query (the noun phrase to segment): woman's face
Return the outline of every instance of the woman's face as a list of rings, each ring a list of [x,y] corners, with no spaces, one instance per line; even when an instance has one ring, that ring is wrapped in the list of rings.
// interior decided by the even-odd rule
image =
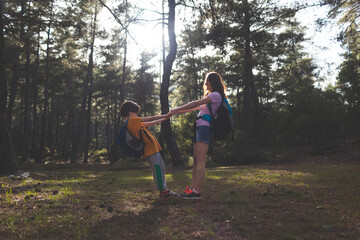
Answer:
[[[209,82],[207,78],[206,77],[204,85],[207,87],[205,88],[211,92],[213,89],[210,82]]]

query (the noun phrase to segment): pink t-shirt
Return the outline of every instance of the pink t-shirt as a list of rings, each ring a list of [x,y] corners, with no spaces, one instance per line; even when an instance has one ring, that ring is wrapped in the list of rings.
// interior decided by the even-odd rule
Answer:
[[[217,112],[222,101],[222,97],[220,93],[216,92],[213,92],[207,96],[210,97],[211,101],[212,113],[213,116],[216,116]],[[207,106],[207,104],[202,104],[204,105],[200,105],[200,111],[198,115],[199,116],[203,116],[201,115],[207,114],[210,116],[211,116],[210,111]],[[210,126],[210,123],[200,118],[200,119],[197,120],[196,125],[197,126]]]

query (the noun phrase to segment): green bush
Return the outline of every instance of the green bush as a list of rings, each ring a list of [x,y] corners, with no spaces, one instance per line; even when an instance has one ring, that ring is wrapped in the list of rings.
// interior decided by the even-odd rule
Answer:
[[[238,165],[253,164],[257,164],[264,163],[268,161],[267,157],[264,151],[255,144],[247,139],[246,137],[236,137],[233,141],[229,139],[226,141],[220,141],[216,142],[214,147],[211,153],[209,154],[210,158],[209,164],[214,166],[225,165]]]
[[[180,115],[175,118],[173,122],[173,129],[175,137],[175,139],[181,152],[183,157],[186,159],[190,159],[190,158],[193,154],[193,144],[194,130],[193,128],[196,117],[196,113],[195,112],[191,112],[189,113]]]

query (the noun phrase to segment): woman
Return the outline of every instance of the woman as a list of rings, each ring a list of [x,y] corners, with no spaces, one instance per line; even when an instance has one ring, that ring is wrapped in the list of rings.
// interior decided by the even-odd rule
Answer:
[[[186,190],[180,196],[187,199],[201,199],[201,190],[203,182],[205,178],[206,170],[205,162],[211,139],[212,138],[210,128],[211,115],[215,117],[223,99],[226,98],[225,93],[225,89],[226,89],[221,76],[215,72],[210,72],[206,74],[203,87],[204,91],[204,96],[202,99],[190,102],[181,106],[171,110],[172,113],[183,113],[198,109],[200,110],[196,124],[196,136],[194,146],[194,163],[192,173],[192,183],[189,189],[186,185]],[[208,104],[211,104],[211,113],[209,108]]]

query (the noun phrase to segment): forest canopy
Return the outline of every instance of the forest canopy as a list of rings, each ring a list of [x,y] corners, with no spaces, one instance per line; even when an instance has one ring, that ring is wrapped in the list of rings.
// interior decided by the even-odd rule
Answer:
[[[306,144],[326,145],[330,140],[359,134],[360,105],[360,3],[355,0],[319,0],[309,4],[305,1],[297,1],[293,4],[282,5],[280,0],[256,0],[196,1],[190,0],[164,1],[164,6],[152,11],[158,13],[158,19],[144,19],[147,10],[138,2],[125,0],[116,2],[101,0],[21,0],[1,1],[0,138],[0,174],[16,170],[18,164],[29,160],[43,163],[53,159],[72,162],[83,161],[133,161],[124,157],[114,139],[123,123],[118,110],[123,100],[133,100],[141,106],[141,116],[148,116],[167,112],[171,108],[203,97],[202,87],[205,74],[210,71],[217,71],[223,76],[227,89],[227,96],[234,112],[233,118],[235,127],[230,140],[217,142],[210,161],[217,165],[230,165],[269,161],[269,157],[285,147]],[[344,49],[343,59],[335,82],[324,89],[316,87],[316,83],[323,80],[318,73],[319,67],[314,60],[304,49],[306,27],[296,18],[296,12],[316,7],[329,9],[327,18],[318,20],[319,27],[336,21],[342,32],[336,37]],[[171,120],[151,129],[156,134],[164,148],[165,161],[171,161],[175,166],[186,164],[190,161],[192,153],[192,125],[196,116],[195,112],[188,114],[175,116]],[[130,26],[144,23],[144,21],[153,21],[164,28],[163,52],[144,51],[140,53],[137,62],[130,62],[128,44],[135,41]],[[99,12],[105,13],[116,21],[113,29],[99,23]],[[181,20],[184,29],[176,36],[173,28]],[[185,19],[178,16],[185,12],[191,17]]]

